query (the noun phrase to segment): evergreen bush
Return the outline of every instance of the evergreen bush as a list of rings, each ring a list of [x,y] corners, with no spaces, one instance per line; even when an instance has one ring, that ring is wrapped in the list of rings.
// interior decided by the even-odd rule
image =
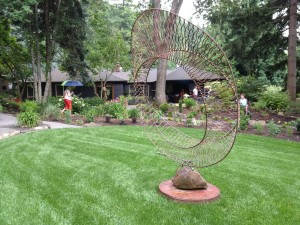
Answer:
[[[160,105],[159,109],[164,113],[168,112],[169,108],[169,104],[168,103],[164,103]]]
[[[237,89],[238,93],[245,93],[247,100],[251,102],[255,102],[258,100],[259,96],[265,89],[265,85],[267,84],[264,80],[256,78],[257,77],[251,76],[243,76],[245,77],[238,78],[237,81]]]

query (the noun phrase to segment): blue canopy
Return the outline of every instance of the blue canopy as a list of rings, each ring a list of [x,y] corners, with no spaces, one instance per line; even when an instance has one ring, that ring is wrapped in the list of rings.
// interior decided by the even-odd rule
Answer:
[[[68,80],[66,81],[65,81],[60,85],[65,86],[83,86],[83,85],[80,81]]]

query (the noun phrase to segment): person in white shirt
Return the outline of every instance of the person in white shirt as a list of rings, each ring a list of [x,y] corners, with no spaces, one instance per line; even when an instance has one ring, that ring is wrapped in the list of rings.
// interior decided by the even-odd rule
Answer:
[[[193,90],[193,98],[196,99],[198,98],[198,91],[199,87],[196,85]]]
[[[239,99],[240,106],[242,106],[245,110],[245,111],[246,116],[249,112],[248,111],[248,103],[247,99],[246,99],[244,94],[241,94],[240,97],[240,101]]]
[[[67,88],[64,92],[64,100],[65,106],[63,110],[60,112],[63,114],[65,110],[69,110],[71,113],[72,109],[72,99],[74,94],[72,90],[71,92],[71,87],[67,87]]]

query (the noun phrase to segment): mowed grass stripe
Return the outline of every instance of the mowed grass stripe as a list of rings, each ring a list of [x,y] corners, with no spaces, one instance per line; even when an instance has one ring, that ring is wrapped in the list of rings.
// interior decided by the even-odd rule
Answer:
[[[201,170],[205,178],[220,188],[222,195],[221,199],[213,204],[201,205],[180,204],[167,200],[158,193],[157,188],[159,183],[170,178],[174,175],[178,165],[165,157],[157,153],[157,150],[147,138],[141,127],[133,126],[117,126],[76,129],[69,129],[41,131],[13,137],[0,141],[0,157],[1,161],[0,170],[0,224],[296,224],[300,217],[299,212],[300,203],[299,198],[299,180],[296,175],[300,172],[299,167],[295,167],[299,161],[299,143],[290,142],[255,136],[245,135],[239,135],[232,151],[225,160],[219,164]],[[190,129],[184,129],[185,134],[198,135],[200,130]]]

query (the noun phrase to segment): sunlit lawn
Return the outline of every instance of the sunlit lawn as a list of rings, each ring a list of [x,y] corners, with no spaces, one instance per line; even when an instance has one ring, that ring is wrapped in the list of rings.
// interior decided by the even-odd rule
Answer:
[[[141,127],[121,126],[91,128],[50,130],[29,133],[2,140],[0,142],[0,224],[85,224],[146,224],[174,224],[238,224],[288,224],[295,225],[300,223],[300,143],[247,135],[239,135],[232,151],[226,159],[219,164],[201,170],[203,175],[207,180],[220,188],[221,192],[221,199],[214,203],[202,205],[177,203],[169,200],[160,195],[157,190],[159,183],[172,177],[178,167],[176,163],[158,154],[156,149],[146,137]],[[186,132],[195,133],[195,129],[187,129]]]

